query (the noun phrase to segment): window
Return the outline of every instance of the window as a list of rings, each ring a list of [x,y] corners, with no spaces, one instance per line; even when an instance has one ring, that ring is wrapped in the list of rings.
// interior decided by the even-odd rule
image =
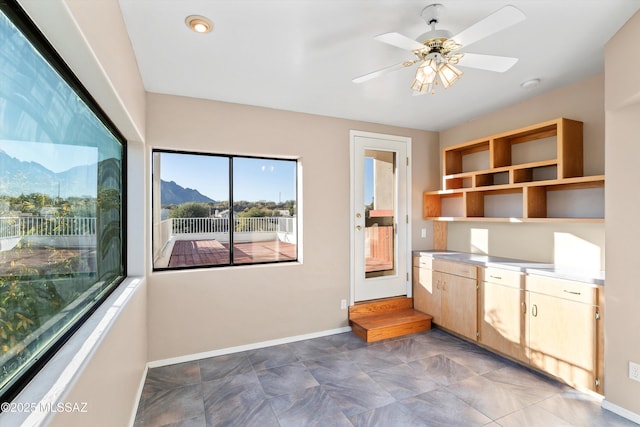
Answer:
[[[0,371],[0,390],[3,402],[12,399],[17,393],[106,297],[124,277],[124,141],[63,62],[14,1],[2,0],[0,4]]]
[[[212,266],[222,266],[293,261],[297,260],[297,231],[296,190],[297,160],[176,152],[156,150],[153,154],[153,236],[154,270]]]

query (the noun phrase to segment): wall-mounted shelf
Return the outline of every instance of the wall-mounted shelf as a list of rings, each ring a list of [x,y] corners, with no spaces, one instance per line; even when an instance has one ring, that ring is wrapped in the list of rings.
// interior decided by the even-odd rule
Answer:
[[[604,218],[604,175],[583,176],[582,122],[560,118],[535,125],[448,147],[443,150],[443,190],[424,193],[424,218],[445,221],[557,222],[562,221],[583,222],[602,222]],[[565,192],[560,198],[550,192]],[[578,196],[574,191],[582,191]]]

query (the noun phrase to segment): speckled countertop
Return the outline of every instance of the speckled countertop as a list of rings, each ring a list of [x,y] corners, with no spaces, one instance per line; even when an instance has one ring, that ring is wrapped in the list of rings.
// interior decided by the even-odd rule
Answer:
[[[568,268],[546,263],[476,254],[451,251],[443,251],[424,250],[420,251],[413,251],[414,255],[428,256],[435,258],[472,264],[487,267],[492,267],[518,271],[529,274],[541,275],[599,285],[604,285],[605,275],[604,271],[594,271],[586,269]]]

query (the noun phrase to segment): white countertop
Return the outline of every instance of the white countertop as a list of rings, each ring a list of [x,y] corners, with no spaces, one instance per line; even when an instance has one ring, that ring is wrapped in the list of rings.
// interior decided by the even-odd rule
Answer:
[[[467,253],[463,252],[449,251],[421,250],[423,251],[414,251],[414,255],[428,256],[434,258],[474,264],[479,266],[500,268],[523,272],[529,274],[541,275],[599,285],[604,285],[605,276],[605,272],[586,269],[562,267],[558,265],[525,260],[514,259],[487,255]]]

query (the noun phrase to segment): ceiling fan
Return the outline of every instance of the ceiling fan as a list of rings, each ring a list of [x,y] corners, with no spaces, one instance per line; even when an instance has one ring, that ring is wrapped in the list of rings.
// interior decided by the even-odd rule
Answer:
[[[410,51],[414,54],[415,58],[375,71],[353,79],[354,83],[361,83],[393,71],[419,64],[415,77],[411,86],[415,94],[434,93],[436,87],[439,83],[447,89],[462,76],[463,72],[458,69],[455,65],[497,72],[504,72],[511,68],[518,60],[517,58],[460,52],[461,49],[526,19],[525,15],[516,7],[509,5],[503,7],[452,37],[449,31],[436,29],[443,6],[439,4],[431,4],[423,9],[421,15],[430,27],[429,31],[421,35],[415,40],[396,32],[387,33],[376,36],[375,39],[393,46]]]

